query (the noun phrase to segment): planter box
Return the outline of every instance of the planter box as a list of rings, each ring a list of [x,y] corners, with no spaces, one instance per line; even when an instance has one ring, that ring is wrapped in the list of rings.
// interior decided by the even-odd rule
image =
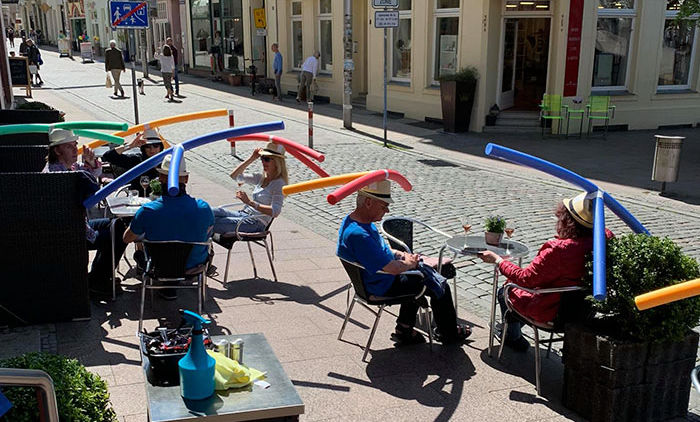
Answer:
[[[238,74],[228,74],[227,77],[228,83],[233,86],[241,86],[242,84],[242,75]]]
[[[579,325],[567,325],[564,343],[564,372],[563,401],[565,406],[592,421],[654,421],[686,416],[691,385],[690,373],[694,367],[699,335],[692,331],[683,341],[674,343],[634,343],[617,340],[595,333],[592,329]]]
[[[476,82],[472,83],[459,82],[455,81],[442,81],[440,85],[442,112],[444,130],[450,132],[461,132],[468,131],[471,117],[476,87]]]
[[[56,110],[0,110],[0,125],[34,123],[55,123],[60,121],[60,111]]]

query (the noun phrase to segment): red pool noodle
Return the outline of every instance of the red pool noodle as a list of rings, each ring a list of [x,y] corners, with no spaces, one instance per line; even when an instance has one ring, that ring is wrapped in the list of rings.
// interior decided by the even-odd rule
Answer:
[[[267,141],[281,144],[286,147],[295,149],[311,157],[320,162],[322,162],[326,159],[324,155],[310,148],[290,140],[283,138],[277,136],[259,133],[260,134],[251,134],[235,138],[234,141],[243,141],[247,140],[256,141]]]
[[[293,148],[288,148],[287,151],[288,153],[296,158],[317,174],[322,177],[329,177],[329,174],[319,166],[304,155],[298,150]]]
[[[356,179],[338,188],[327,196],[327,200],[329,204],[334,205],[346,197],[371,183],[388,179],[396,182],[406,191],[410,191],[412,187],[411,183],[400,173],[397,171],[389,169],[385,169],[383,170],[377,170]]]

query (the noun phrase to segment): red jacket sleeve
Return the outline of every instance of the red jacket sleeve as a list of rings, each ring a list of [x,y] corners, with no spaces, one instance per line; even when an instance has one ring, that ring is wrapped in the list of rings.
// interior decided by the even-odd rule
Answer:
[[[504,260],[499,265],[500,272],[510,281],[520,286],[528,288],[543,287],[547,286],[559,278],[560,274],[560,257],[556,249],[550,242],[546,242],[540,249],[537,256],[533,260],[527,267],[521,268],[512,262]]]

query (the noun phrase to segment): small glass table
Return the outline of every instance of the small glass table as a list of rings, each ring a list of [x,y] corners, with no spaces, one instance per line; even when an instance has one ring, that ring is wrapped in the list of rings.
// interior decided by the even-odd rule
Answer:
[[[518,265],[522,267],[522,258],[529,254],[529,248],[522,243],[507,239],[503,239],[498,246],[486,244],[485,239],[483,235],[466,236],[462,235],[458,235],[447,240],[444,246],[440,250],[438,263],[442,263],[442,256],[446,248],[456,255],[467,255],[476,256],[480,252],[486,250],[490,250],[506,260],[518,259]],[[492,297],[490,315],[488,353],[490,357],[493,346],[498,283],[500,273],[497,265],[494,265],[494,270],[492,282]],[[455,309],[457,309],[457,292],[454,292],[455,298]],[[441,269],[439,265],[438,273]]]

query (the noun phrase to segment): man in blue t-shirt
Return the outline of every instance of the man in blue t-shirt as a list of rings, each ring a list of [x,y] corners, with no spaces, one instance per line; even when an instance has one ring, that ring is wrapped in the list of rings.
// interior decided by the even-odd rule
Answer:
[[[179,194],[175,196],[167,195],[167,179],[172,155],[167,155],[158,170],[160,181],[163,187],[163,196],[156,200],[145,204],[138,210],[123,237],[125,244],[142,239],[153,241],[163,241],[176,240],[194,242],[205,242],[210,237],[214,222],[213,212],[210,207],[205,201],[191,197],[186,192],[186,184],[189,180],[184,155],[180,164],[179,173]],[[206,262],[210,253],[206,245],[195,245],[192,249],[186,263],[186,268],[191,269]],[[163,298],[172,300],[176,298],[176,289],[159,289],[158,291]]]
[[[389,204],[393,202],[391,198],[389,181],[383,180],[363,188],[358,192],[355,210],[343,219],[340,227],[336,254],[343,259],[363,265],[362,276],[365,287],[368,293],[375,296],[393,296],[417,294],[423,289],[422,277],[400,274],[406,271],[416,269],[420,261],[420,255],[393,250],[380,235],[373,222],[380,221],[389,210]],[[449,287],[445,285],[445,293],[439,298],[430,290],[426,290],[426,294],[431,297],[431,306],[442,343],[452,343],[463,340],[471,334],[471,329],[467,326],[457,324],[455,311]],[[413,344],[425,342],[424,337],[413,328],[419,306],[417,302],[408,302],[401,305],[395,332],[390,337],[399,344]]]

